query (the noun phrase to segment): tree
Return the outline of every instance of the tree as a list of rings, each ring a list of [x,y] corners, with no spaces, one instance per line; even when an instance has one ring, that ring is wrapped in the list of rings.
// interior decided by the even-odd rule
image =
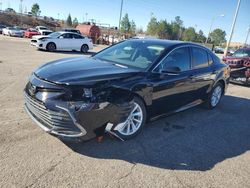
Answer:
[[[203,31],[201,30],[200,29],[196,37],[196,41],[200,43],[204,43],[206,39],[206,37],[204,35]]]
[[[131,19],[129,32],[131,35],[135,35],[136,31],[136,25],[134,21],[132,20]]]
[[[72,26],[72,22],[71,15],[69,14],[66,21],[67,26]]]
[[[172,29],[170,24],[168,24],[166,20],[160,20],[162,21],[158,22],[157,34],[160,39],[170,39],[172,34]]]
[[[213,42],[214,45],[220,45],[222,43],[226,42],[225,36],[226,38],[226,32],[218,28],[216,29],[211,32],[209,37],[210,37],[212,42]]]
[[[121,23],[121,31],[120,31],[122,34],[131,36],[135,35],[136,31],[136,25],[134,21],[132,19],[130,22],[128,14],[126,13],[124,17],[122,18]]]
[[[72,25],[74,27],[76,27],[78,24],[78,19],[76,18],[74,18]]]
[[[181,38],[185,41],[190,41],[195,42],[196,40],[196,35],[197,35],[194,28],[192,27],[190,27],[186,29],[185,30],[183,33],[183,37]]]
[[[121,24],[121,33],[122,33],[126,34],[130,32],[131,28],[131,26],[127,12],[123,18],[122,17]]]
[[[147,26],[147,33],[152,36],[156,36],[157,34],[158,25],[157,18],[153,16],[152,16]]]
[[[41,12],[39,4],[36,3],[32,5],[31,11],[32,15],[37,17],[38,16],[39,16]]]
[[[172,35],[171,39],[175,40],[179,40],[181,38],[182,34],[182,32],[185,28],[183,26],[183,22],[180,18],[180,16],[176,16],[174,21],[171,23],[172,31]]]

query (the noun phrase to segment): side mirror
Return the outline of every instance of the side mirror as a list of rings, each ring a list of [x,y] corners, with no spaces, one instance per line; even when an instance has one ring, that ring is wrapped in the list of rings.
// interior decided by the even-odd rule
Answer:
[[[181,69],[180,68],[175,66],[170,66],[172,67],[167,67],[160,71],[163,73],[175,74],[179,74],[181,71]]]

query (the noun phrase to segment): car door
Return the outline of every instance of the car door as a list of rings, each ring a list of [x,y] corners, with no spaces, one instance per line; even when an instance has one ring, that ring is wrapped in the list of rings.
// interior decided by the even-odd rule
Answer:
[[[193,85],[192,77],[194,72],[191,70],[191,56],[189,47],[178,47],[168,54],[157,66],[153,71],[151,82],[153,85],[153,99],[152,104],[153,112],[152,116],[163,114],[169,111],[173,111],[195,100],[194,95],[193,95],[195,91]],[[162,71],[172,67],[179,67],[179,72],[173,73],[167,73]]]
[[[57,40],[56,44],[58,48],[58,49],[63,50],[73,50],[73,46],[72,41],[73,41],[73,37],[71,33],[65,33],[61,35],[60,35]]]
[[[84,43],[84,37],[80,35],[76,34],[72,34],[73,36],[72,45],[73,43],[74,49],[75,50],[80,51],[81,49],[81,47]]]
[[[213,65],[212,67],[213,61],[211,55],[205,49],[198,47],[191,47],[192,57],[192,64],[193,74],[192,79],[195,89],[198,92],[195,92],[196,96],[194,97],[201,99],[203,99],[206,95],[210,87],[213,83],[215,79],[217,73],[216,70],[213,70]]]

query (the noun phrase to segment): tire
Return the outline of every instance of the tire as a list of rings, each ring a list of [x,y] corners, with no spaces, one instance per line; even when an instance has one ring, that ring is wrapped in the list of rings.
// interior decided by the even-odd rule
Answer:
[[[83,53],[87,53],[89,49],[88,45],[85,44],[81,46],[81,52]]]
[[[114,129],[115,134],[117,135],[124,140],[128,140],[133,138],[139,134],[142,130],[146,122],[146,110],[145,106],[143,102],[140,98],[136,97],[134,97],[133,102],[134,100],[134,105],[135,105],[129,116],[127,117],[126,121],[121,123],[117,125]],[[139,115],[136,115],[137,114]]]
[[[50,43],[47,44],[46,49],[47,51],[52,52],[56,50],[56,46],[55,43],[50,42]]]
[[[220,102],[222,95],[223,97],[224,91],[224,87],[221,83],[217,83],[213,88],[210,93],[206,102],[205,103],[205,107],[208,109],[214,109]]]

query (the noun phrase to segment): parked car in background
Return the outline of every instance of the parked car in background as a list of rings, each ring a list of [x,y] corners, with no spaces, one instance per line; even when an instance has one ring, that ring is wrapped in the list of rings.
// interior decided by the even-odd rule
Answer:
[[[214,52],[216,53],[223,54],[224,53],[224,49],[219,47],[215,47]]]
[[[225,63],[229,65],[231,69],[230,80],[231,82],[246,85],[250,85],[250,48],[243,48],[235,51],[232,56],[224,57],[223,60]]]
[[[19,37],[23,37],[23,30],[18,29],[20,28],[11,27],[7,27],[2,30],[2,34],[5,35]]]
[[[49,35],[45,36],[41,35],[33,36],[31,41],[31,45],[35,46],[39,49],[50,51],[62,50],[63,51],[80,51],[84,53],[85,53],[89,52],[87,51],[93,48],[93,45],[92,40],[79,34],[70,32],[54,32]]]
[[[49,30],[47,27],[43,26],[38,26],[34,28],[41,34],[39,35],[48,35],[52,33],[54,31]]]
[[[177,41],[157,40],[131,39],[116,44],[99,52],[90,58],[80,57],[68,58],[54,61],[41,66],[33,72],[24,90],[25,100],[25,109],[32,119],[42,128],[46,131],[62,138],[70,138],[75,137],[87,140],[96,136],[101,136],[106,131],[123,140],[132,138],[141,132],[147,120],[151,120],[164,115],[188,109],[202,103],[209,109],[213,109],[219,104],[220,100],[227,88],[229,77],[229,67],[225,64],[210,50],[198,44]],[[61,35],[66,34],[73,34],[71,33],[61,33]]]
[[[41,34],[37,31],[37,30],[33,28],[31,28],[27,29],[24,33],[24,37],[28,38],[32,38],[32,36],[39,35]]]
[[[0,25],[0,34],[2,34],[2,30],[7,27],[3,25]]]
[[[64,28],[60,31],[71,32],[81,34],[81,33],[78,29],[70,28]]]

